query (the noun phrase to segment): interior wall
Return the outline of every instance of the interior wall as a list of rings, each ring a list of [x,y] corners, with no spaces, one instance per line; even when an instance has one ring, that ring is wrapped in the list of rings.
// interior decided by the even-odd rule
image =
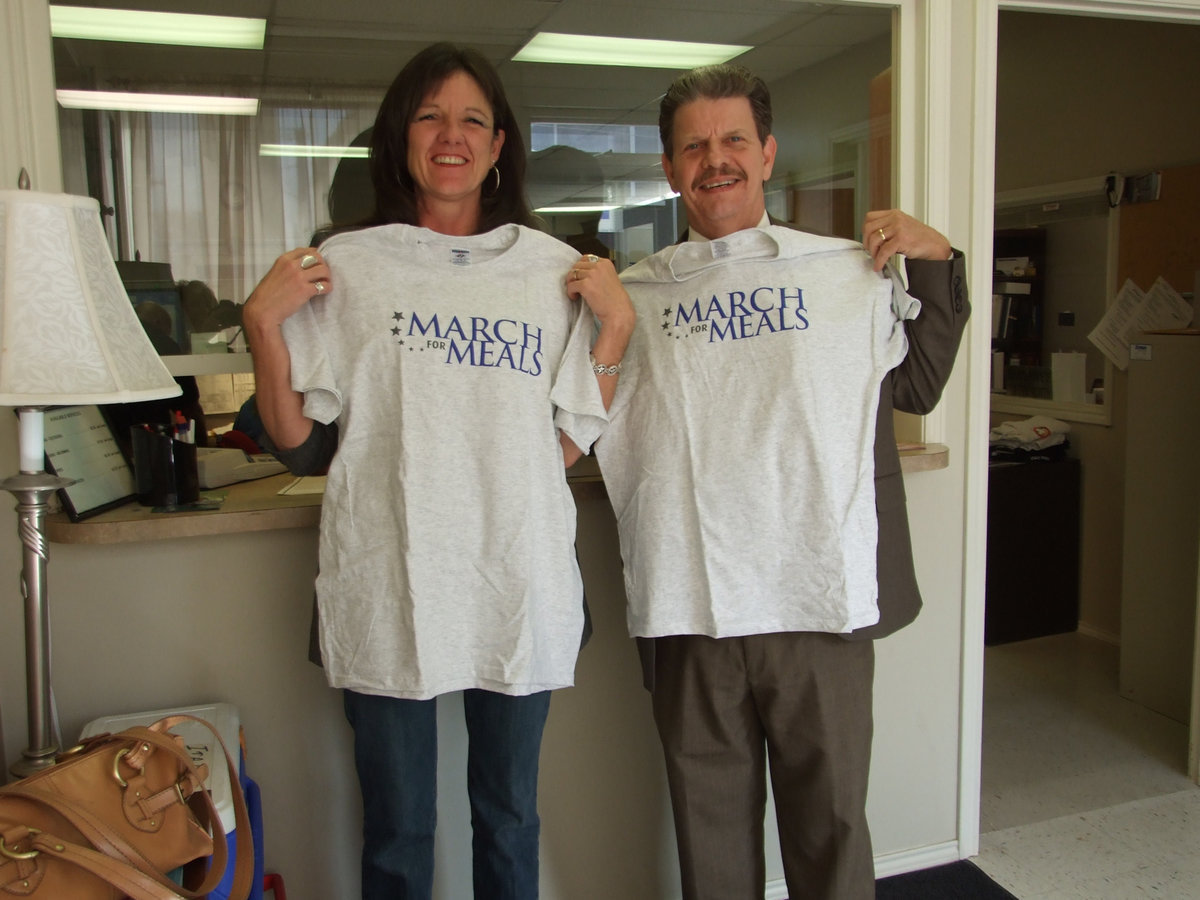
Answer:
[[[1117,171],[1127,174],[1194,162],[1200,154],[1195,136],[1200,133],[1200,105],[1195,102],[1195,85],[1200,83],[1200,25],[1165,23],[1001,10],[997,69],[996,152],[996,192],[1056,183]]]
[[[861,126],[864,141],[869,114],[867,85],[863,75],[881,72],[891,64],[891,38],[885,35],[842,54],[827,63],[804,70],[770,85],[774,118],[774,131],[779,149],[773,173],[773,179],[786,178],[789,184],[830,175],[832,149],[827,136],[842,130]],[[863,86],[861,93],[847,92],[846,84]],[[855,222],[856,231],[861,223]]]
[[[996,192],[1100,177],[1111,171],[1133,174],[1194,162],[1200,157],[1200,104],[1195,103],[1195,85],[1200,83],[1200,25],[1000,11],[997,74],[996,151]],[[1125,444],[1124,374],[1114,369],[1113,384],[1106,386],[1106,401],[1111,405],[1112,426],[1072,423],[1071,444],[1082,463],[1081,630],[1113,641],[1119,638]],[[994,423],[1021,417],[1008,414],[991,416]]]

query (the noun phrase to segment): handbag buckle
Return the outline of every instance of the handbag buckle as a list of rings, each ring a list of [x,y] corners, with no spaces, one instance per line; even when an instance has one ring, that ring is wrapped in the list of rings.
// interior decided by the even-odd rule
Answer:
[[[115,781],[119,784],[121,788],[125,788],[129,785],[122,777],[120,773],[120,762],[130,752],[129,748],[123,748],[115,753],[113,764],[112,774]]]
[[[39,850],[20,851],[14,848],[7,847],[5,843],[4,838],[0,835],[0,856],[15,860],[28,860],[36,858],[40,854]],[[27,830],[30,837],[42,833],[39,829],[29,827]]]

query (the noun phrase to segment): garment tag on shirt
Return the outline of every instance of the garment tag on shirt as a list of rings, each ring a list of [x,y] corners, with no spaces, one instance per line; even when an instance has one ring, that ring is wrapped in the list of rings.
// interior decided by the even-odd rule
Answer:
[[[452,248],[449,250],[450,256],[450,264],[457,266],[466,266],[470,265],[470,259],[471,251],[468,249],[458,249]]]
[[[710,242],[712,254],[714,259],[724,259],[731,255],[731,249],[728,243],[722,240],[714,240]]]

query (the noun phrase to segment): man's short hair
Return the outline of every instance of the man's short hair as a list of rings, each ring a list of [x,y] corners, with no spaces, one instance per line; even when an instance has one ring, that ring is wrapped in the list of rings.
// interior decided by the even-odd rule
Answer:
[[[680,107],[700,99],[719,99],[744,97],[749,101],[759,140],[764,143],[771,133],[772,117],[770,94],[764,81],[741,65],[724,63],[695,68],[681,75],[670,85],[660,104],[659,129],[664,153],[669,159],[673,157],[673,135],[675,116]]]

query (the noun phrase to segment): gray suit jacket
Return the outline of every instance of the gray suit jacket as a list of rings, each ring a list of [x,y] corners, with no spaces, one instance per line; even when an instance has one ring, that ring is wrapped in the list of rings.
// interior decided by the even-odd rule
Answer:
[[[922,301],[921,315],[905,324],[909,345],[905,359],[885,377],[881,385],[874,451],[876,500],[878,524],[877,567],[880,619],[877,624],[851,632],[849,639],[883,638],[914,621],[922,603],[915,575],[903,479],[894,430],[893,409],[925,416],[935,407],[949,378],[970,312],[966,283],[965,258],[956,250],[951,261],[906,260],[909,294]]]

